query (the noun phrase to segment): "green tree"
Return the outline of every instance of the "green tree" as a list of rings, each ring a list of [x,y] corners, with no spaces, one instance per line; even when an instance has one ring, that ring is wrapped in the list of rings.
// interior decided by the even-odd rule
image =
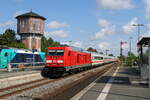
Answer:
[[[19,41],[21,40],[17,40],[16,35],[17,35],[14,30],[10,29],[6,29],[4,33],[0,35],[0,45],[4,45],[9,47],[20,48],[25,48],[24,44]]]
[[[44,36],[43,36],[41,40],[41,49],[42,51],[46,51],[47,47],[48,47],[47,40]]]
[[[97,50],[91,47],[90,46],[87,50],[87,51],[92,52],[96,52],[97,54]]]
[[[126,58],[125,62],[125,66],[132,66],[133,64],[137,59],[137,58],[132,52],[128,52],[128,56]]]
[[[109,56],[113,56],[113,54],[109,54]]]
[[[148,64],[148,53],[149,51],[147,49],[145,53],[143,53],[143,64]]]
[[[44,35],[41,40],[41,50],[44,52],[46,52],[47,48],[50,47],[55,47],[60,46],[60,43],[56,41],[54,41],[51,37],[47,39]]]

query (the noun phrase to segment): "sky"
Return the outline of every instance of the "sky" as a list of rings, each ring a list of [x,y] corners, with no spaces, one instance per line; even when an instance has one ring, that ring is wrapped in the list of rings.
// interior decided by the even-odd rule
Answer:
[[[90,47],[96,48],[99,52],[105,52],[105,50],[109,50],[108,53],[111,53],[117,56],[120,54],[119,47],[120,49],[120,42],[122,41],[127,42],[123,46],[123,54],[126,55],[129,50],[129,45],[130,37],[132,37],[131,42],[131,51],[137,54],[137,48],[136,44],[138,39],[137,27],[132,24],[144,24],[144,26],[140,27],[140,38],[147,36],[150,36],[150,0],[0,0],[0,33],[2,33],[8,28],[14,29],[16,31],[17,29],[15,16],[25,13],[32,11],[39,14],[39,15],[43,16],[47,19],[45,22],[45,30],[44,35],[47,37],[51,37],[55,40],[61,42],[62,44],[66,44],[86,49]]]

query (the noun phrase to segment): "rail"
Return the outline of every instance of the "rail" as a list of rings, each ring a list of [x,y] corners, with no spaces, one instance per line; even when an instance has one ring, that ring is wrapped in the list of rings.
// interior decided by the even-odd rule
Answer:
[[[102,74],[106,72],[111,66],[112,68],[111,64],[108,64],[108,66],[106,66],[99,71],[95,70],[96,71],[98,72],[91,71],[89,71],[94,69],[87,70],[76,74],[68,75],[66,75],[60,78],[56,79],[42,79],[29,82],[17,85],[11,86],[6,88],[0,89],[0,99],[7,98],[5,97],[11,96],[15,94],[18,94],[24,91],[30,90],[35,88],[40,87],[44,85],[49,84],[53,82],[61,81],[61,80],[73,77],[73,76],[81,74],[83,77],[84,80],[85,78],[85,74],[88,74],[86,78],[91,77],[91,75],[96,75],[97,73]],[[95,74],[92,74],[93,72]],[[54,92],[53,96],[55,94]],[[98,67],[94,68],[95,69]],[[90,72],[91,74],[89,74]],[[82,80],[81,78],[80,80]]]

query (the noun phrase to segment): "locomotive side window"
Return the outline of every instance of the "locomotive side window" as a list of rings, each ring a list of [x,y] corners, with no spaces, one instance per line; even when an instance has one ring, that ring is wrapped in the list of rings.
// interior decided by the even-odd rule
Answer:
[[[64,50],[48,50],[48,56],[63,56],[64,54]]]
[[[69,51],[68,54],[69,57],[71,55],[71,51]]]

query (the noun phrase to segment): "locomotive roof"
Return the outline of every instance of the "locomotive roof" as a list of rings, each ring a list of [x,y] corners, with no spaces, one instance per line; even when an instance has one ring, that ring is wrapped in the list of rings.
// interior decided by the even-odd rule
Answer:
[[[72,46],[69,46],[73,49],[72,50],[80,52],[86,52],[84,49]]]
[[[20,52],[33,52],[36,53],[41,51],[35,51],[28,49],[21,49],[9,47],[0,47],[0,49],[5,49],[16,50]]]
[[[82,52],[86,53],[84,52],[88,53],[90,53],[85,50],[84,49],[72,46],[65,46],[63,47],[48,47],[48,49],[61,49],[70,48],[74,51]]]

